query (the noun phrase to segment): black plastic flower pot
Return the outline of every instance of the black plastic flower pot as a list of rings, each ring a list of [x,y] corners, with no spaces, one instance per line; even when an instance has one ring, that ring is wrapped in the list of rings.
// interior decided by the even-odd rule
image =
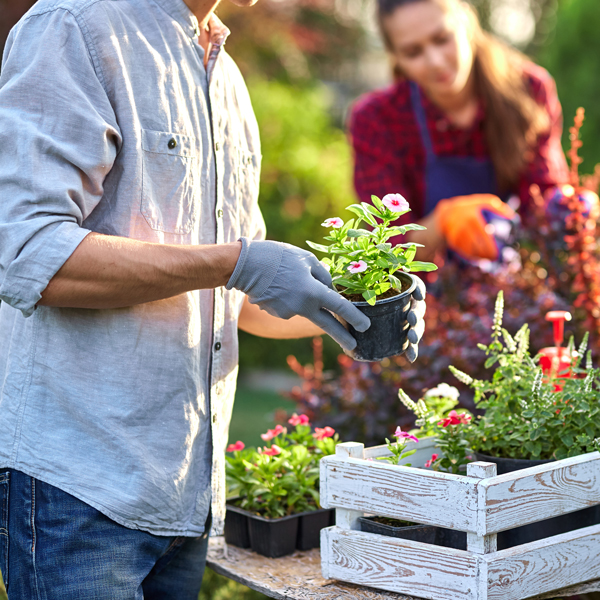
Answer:
[[[438,527],[436,527],[436,534],[435,543],[436,545],[459,550],[467,550],[467,534],[466,532]]]
[[[319,509],[314,511],[299,513],[299,519],[298,534],[296,548],[299,550],[309,550],[320,546],[320,531],[324,528],[329,527],[335,517],[335,509]]]
[[[374,519],[377,517],[360,517],[359,520],[361,531],[392,537],[432,544],[436,542],[436,527],[425,525],[401,526],[395,526],[378,522]]]
[[[600,505],[581,510],[498,533],[497,538],[498,550],[504,549],[538,540],[593,525],[600,524]],[[496,464],[498,475],[509,473],[517,470],[542,465],[553,460],[534,460],[501,458],[475,453],[478,461],[492,462]]]
[[[298,514],[280,518],[270,519],[256,515],[250,514],[248,519],[249,531],[250,545],[253,551],[261,555],[271,558],[278,558],[293,553],[296,549],[299,521],[300,520]]]
[[[250,547],[250,542],[248,524],[248,518],[251,513],[228,502],[226,506],[226,514],[224,530],[226,543],[242,548],[246,548]],[[236,500],[232,499],[233,503]]]
[[[402,354],[408,347],[408,331],[410,326],[407,320],[408,312],[410,311],[412,295],[417,285],[415,278],[407,273],[398,273],[398,278],[405,281],[409,287],[396,296],[379,300],[372,306],[366,302],[352,302],[358,309],[370,318],[371,322],[369,329],[364,332],[358,332],[348,323],[344,322],[345,326],[357,341],[357,347],[352,351],[344,351],[355,360],[369,362],[376,362],[388,357]]]

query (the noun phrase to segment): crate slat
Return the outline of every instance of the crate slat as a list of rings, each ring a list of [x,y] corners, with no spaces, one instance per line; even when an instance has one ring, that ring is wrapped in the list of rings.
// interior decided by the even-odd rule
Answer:
[[[488,591],[487,600],[517,600],[563,588],[578,583],[600,578],[600,524],[589,527],[480,557],[487,563],[487,583]]]
[[[324,578],[333,578],[432,600],[475,600],[478,559],[467,552],[434,546],[416,542],[332,527],[321,531],[321,539],[323,574]]]
[[[479,522],[481,536],[506,530],[522,525],[547,519],[558,515],[576,511],[600,503],[600,453],[596,452],[534,467],[484,480],[480,484],[486,491],[486,508],[485,519]]]
[[[343,508],[421,523],[476,533],[477,509],[477,485],[479,480],[456,475],[357,459],[341,459],[332,455],[321,459],[321,506],[328,508]]]

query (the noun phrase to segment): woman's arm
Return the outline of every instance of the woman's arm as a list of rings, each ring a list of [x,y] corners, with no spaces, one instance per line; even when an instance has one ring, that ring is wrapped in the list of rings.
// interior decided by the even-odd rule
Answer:
[[[293,339],[323,335],[325,332],[315,325],[309,320],[299,316],[295,316],[288,320],[284,320],[273,316],[261,309],[256,305],[250,303],[246,296],[239,319],[238,324],[239,329],[256,336],[260,337],[276,339]]]

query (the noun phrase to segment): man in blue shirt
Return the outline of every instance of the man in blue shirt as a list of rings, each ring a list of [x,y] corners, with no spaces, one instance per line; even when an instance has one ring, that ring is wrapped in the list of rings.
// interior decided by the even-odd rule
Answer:
[[[329,288],[330,276],[313,254],[288,245],[264,240],[264,223],[257,203],[260,160],[258,129],[243,78],[223,47],[229,32],[213,13],[215,0],[40,0],[13,29],[6,44],[0,80],[0,410],[0,567],[12,598],[76,599],[197,598],[204,567],[209,514],[215,531],[222,531],[224,512],[224,454],[237,374],[237,328],[267,337],[300,337],[328,333],[343,346],[351,349],[356,342],[330,313],[341,315],[360,331],[370,326],[367,317]],[[413,359],[423,326],[412,331]]]

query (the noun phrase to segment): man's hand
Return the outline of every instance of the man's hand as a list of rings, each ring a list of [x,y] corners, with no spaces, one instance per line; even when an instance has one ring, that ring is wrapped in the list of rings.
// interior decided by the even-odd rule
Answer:
[[[424,315],[426,311],[426,305],[425,301],[426,291],[425,285],[421,279],[413,274],[413,276],[417,281],[417,287],[413,293],[411,308],[407,318],[411,327],[408,333],[409,345],[405,354],[408,360],[412,363],[418,358],[418,345],[423,335],[425,326]]]
[[[518,217],[512,208],[497,197],[490,194],[477,194],[473,195],[456,197],[440,201],[434,210],[434,214],[437,227],[445,239],[448,247],[467,259],[472,260],[484,259],[495,260],[499,258],[499,241],[503,237],[507,237]]]
[[[288,244],[270,241],[250,241],[242,237],[242,250],[234,271],[225,288],[235,288],[247,294],[252,304],[256,304],[271,315],[287,320],[295,315],[304,316],[323,330],[345,349],[350,350],[355,349],[356,341],[331,313],[337,314],[359,331],[365,331],[370,325],[370,320],[358,309],[332,289],[331,275],[312,253]]]

